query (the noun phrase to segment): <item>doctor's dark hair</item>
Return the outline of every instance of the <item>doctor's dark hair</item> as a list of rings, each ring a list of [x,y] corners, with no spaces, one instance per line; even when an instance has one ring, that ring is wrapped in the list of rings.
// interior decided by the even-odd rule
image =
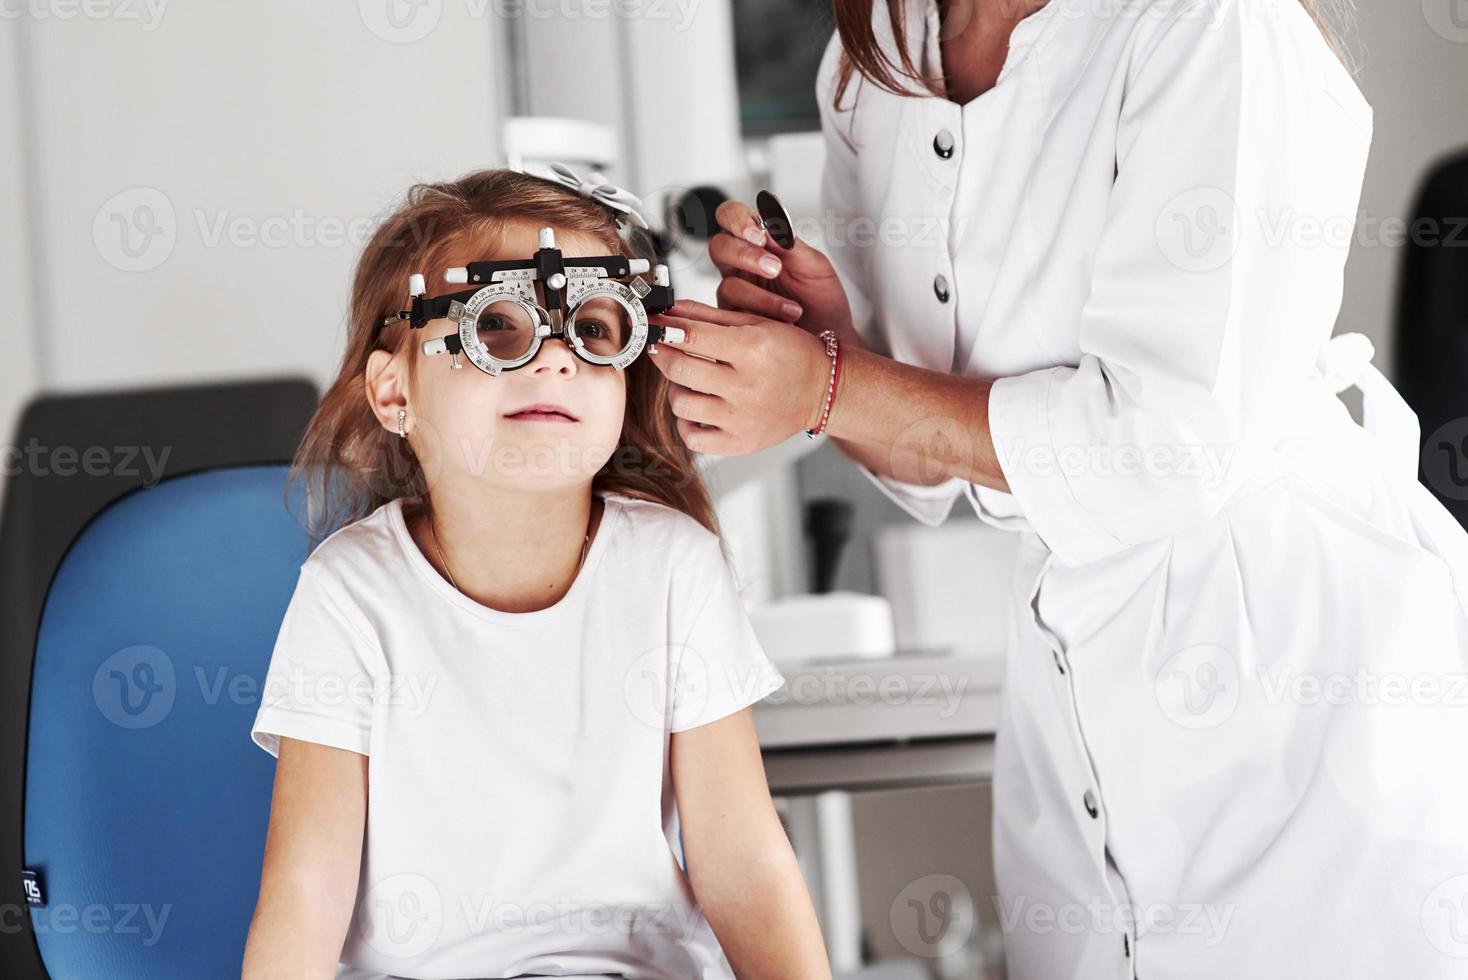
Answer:
[[[429,284],[443,284],[446,269],[463,263],[465,254],[496,249],[508,224],[528,224],[588,236],[605,244],[608,252],[655,260],[651,240],[636,228],[622,239],[612,210],[552,181],[508,169],[484,169],[446,182],[414,184],[398,207],[378,227],[358,260],[351,291],[347,338],[341,364],[304,433],[291,468],[289,483],[304,482],[306,515],[303,524],[315,543],[395,498],[426,494],[426,478],[409,441],[384,428],[366,398],[366,366],[372,350],[406,351],[411,366],[419,365],[421,333],[400,319],[373,335],[375,327],[404,307],[410,274],[422,272]],[[617,449],[592,480],[593,493],[612,492],[664,504],[693,518],[713,533],[719,533],[714,510],[691,453],[682,442],[668,399],[668,382],[650,359],[640,357],[623,370],[627,387],[625,415]],[[429,285],[429,296],[444,291]]]
[[[905,27],[905,3],[921,0],[833,0],[834,18],[841,43],[832,104],[838,107],[855,72],[881,89],[900,96],[942,95],[936,78],[923,77],[909,55]],[[1349,70],[1352,59],[1344,44],[1343,34],[1353,21],[1354,0],[1298,0],[1320,29],[1330,47]],[[886,5],[900,64],[894,64],[878,42],[873,24],[875,5],[880,2]],[[1004,0],[1009,3],[1023,4],[1038,11],[1043,5],[1035,0]],[[916,92],[906,86],[906,82],[915,82],[922,89]],[[980,0],[961,0],[971,4]],[[1064,0],[1048,0],[1058,4]]]

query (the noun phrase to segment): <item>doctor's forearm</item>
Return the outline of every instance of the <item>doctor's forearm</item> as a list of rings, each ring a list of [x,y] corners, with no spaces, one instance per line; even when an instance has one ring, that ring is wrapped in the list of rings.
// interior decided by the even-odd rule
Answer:
[[[993,379],[963,377],[903,364],[853,344],[843,347],[841,377],[825,431],[845,453],[876,471],[913,483],[931,484],[956,476],[966,481],[1007,492],[1009,488],[1000,467],[988,426],[988,398]]]
[[[878,445],[832,436],[831,441],[853,462],[869,469],[880,476],[896,477],[899,472],[905,474],[906,481],[926,485],[935,485],[947,479],[947,474],[937,473],[927,478],[915,479],[913,475],[923,473],[922,460],[910,454],[900,454],[891,448],[885,449]]]

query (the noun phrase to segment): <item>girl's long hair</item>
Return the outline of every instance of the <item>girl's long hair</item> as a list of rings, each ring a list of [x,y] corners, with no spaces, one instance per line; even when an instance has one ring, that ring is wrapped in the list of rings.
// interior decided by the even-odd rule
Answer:
[[[841,43],[833,99],[834,105],[839,106],[854,73],[858,72],[868,81],[886,91],[903,96],[940,95],[937,80],[923,76],[911,60],[906,40],[904,4],[910,0],[833,0],[835,21]],[[1342,39],[1353,19],[1355,0],[1299,0],[1321,30],[1331,48],[1347,67],[1351,67],[1352,59]],[[900,62],[896,65],[878,43],[872,23],[874,6],[878,1],[886,3]],[[916,82],[922,91],[912,91],[904,81]],[[1048,0],[1057,4],[1063,0]]]
[[[357,264],[352,286],[346,344],[340,365],[304,433],[288,477],[288,488],[303,482],[306,515],[302,523],[316,544],[334,530],[365,516],[392,499],[427,494],[425,475],[408,441],[385,429],[366,401],[365,374],[369,354],[376,348],[396,353],[407,344],[409,363],[417,367],[421,332],[400,319],[373,336],[375,326],[404,308],[410,273],[424,273],[430,297],[445,291],[443,273],[462,260],[466,249],[495,249],[508,223],[524,223],[587,235],[605,243],[609,253],[654,259],[651,243],[641,234],[630,243],[622,240],[609,209],[549,180],[512,170],[484,169],[447,182],[414,184],[399,207],[378,226]],[[592,480],[593,493],[613,492],[666,505],[692,517],[716,535],[719,531],[714,510],[691,453],[681,441],[668,400],[666,379],[646,357],[640,357],[625,369],[627,385],[626,412],[617,450]]]

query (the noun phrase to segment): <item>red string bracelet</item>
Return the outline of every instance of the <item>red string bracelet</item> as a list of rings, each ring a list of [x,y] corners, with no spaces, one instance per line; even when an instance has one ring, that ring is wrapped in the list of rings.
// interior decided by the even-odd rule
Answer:
[[[827,355],[831,358],[831,369],[821,414],[817,425],[813,428],[808,428],[804,431],[809,438],[813,438],[825,430],[829,417],[840,372],[842,357],[839,342],[834,331],[827,329],[818,335],[824,342]]]

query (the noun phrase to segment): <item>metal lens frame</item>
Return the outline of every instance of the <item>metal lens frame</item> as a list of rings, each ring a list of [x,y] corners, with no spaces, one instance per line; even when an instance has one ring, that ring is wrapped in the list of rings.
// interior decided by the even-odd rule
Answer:
[[[554,333],[548,312],[541,306],[526,297],[526,287],[533,288],[528,280],[493,282],[479,289],[465,302],[452,304],[449,315],[459,323],[458,338],[464,354],[478,369],[492,376],[520,367],[534,359],[545,339]],[[638,357],[646,345],[649,329],[647,314],[635,289],[615,280],[576,276],[567,284],[563,334],[575,355],[589,364],[624,369]],[[517,358],[508,360],[493,355],[479,338],[479,316],[491,305],[509,301],[520,308],[535,325],[534,337],[527,351]],[[587,302],[603,298],[612,300],[626,312],[630,333],[626,345],[614,355],[602,355],[592,352],[575,330],[576,314]]]
[[[459,338],[464,354],[479,369],[493,376],[504,370],[514,369],[532,360],[538,352],[543,340],[551,331],[546,311],[537,304],[525,298],[523,284],[511,282],[497,282],[484,286],[458,308]],[[533,340],[526,353],[513,360],[505,360],[492,355],[478,337],[479,316],[492,303],[511,302],[521,308],[536,325]]]
[[[640,354],[646,344],[649,328],[646,311],[635,291],[617,280],[575,277],[571,280],[567,288],[566,335],[576,355],[589,363],[623,369],[632,363]],[[618,353],[608,356],[593,353],[575,332],[576,314],[588,301],[609,297],[628,313],[627,321],[631,331],[626,344]]]

